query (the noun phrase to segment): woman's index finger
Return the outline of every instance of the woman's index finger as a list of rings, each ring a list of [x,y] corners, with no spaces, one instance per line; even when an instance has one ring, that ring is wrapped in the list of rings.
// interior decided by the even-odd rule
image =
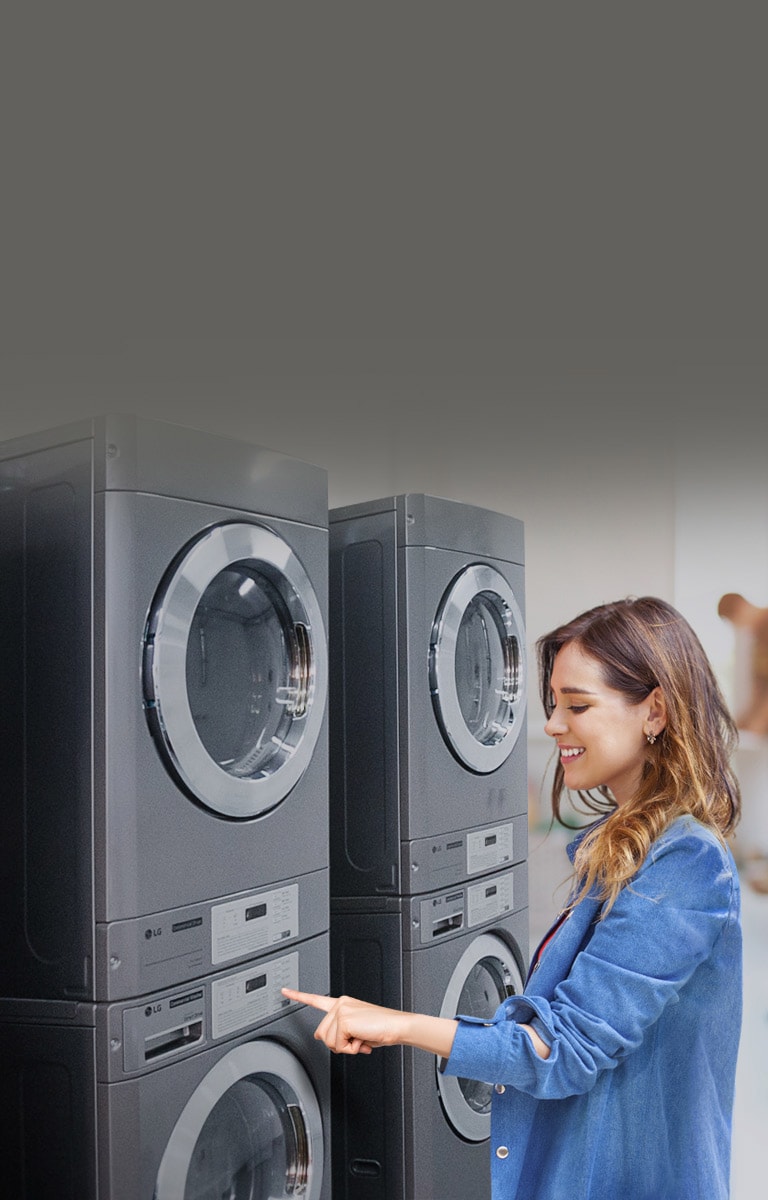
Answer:
[[[321,1010],[328,1013],[335,1002],[335,998],[323,995],[303,992],[289,988],[283,986],[282,993],[292,1000]]]

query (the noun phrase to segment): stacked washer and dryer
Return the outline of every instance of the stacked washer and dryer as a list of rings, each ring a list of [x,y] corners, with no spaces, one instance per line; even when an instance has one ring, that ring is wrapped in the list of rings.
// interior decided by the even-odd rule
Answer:
[[[331,989],[392,1007],[438,1014],[489,1016],[507,996],[522,990],[528,945],[526,711],[523,525],[516,519],[468,505],[419,494],[407,494],[330,510],[330,621]],[[493,1084],[449,1077],[430,1054],[399,1047],[368,1056],[339,1056],[332,1062],[333,1200],[479,1200],[490,1194],[490,1104]]]
[[[22,1200],[202,1200],[223,1197],[327,1199],[330,1195],[329,1055],[313,1037],[317,1014],[286,1002],[280,986],[329,991],[327,656],[328,507],[326,471],[258,447],[132,417],[105,417],[7,443],[0,450],[0,760],[4,814],[0,922],[0,1032],[3,1178],[7,1193]]]

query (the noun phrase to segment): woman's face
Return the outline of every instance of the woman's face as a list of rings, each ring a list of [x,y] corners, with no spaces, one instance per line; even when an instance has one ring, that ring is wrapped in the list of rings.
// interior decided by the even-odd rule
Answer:
[[[574,791],[608,787],[619,805],[632,798],[639,784],[647,751],[647,734],[659,734],[664,726],[663,699],[658,688],[639,704],[631,704],[624,694],[605,684],[600,662],[572,641],[563,646],[555,657],[550,681],[553,711],[545,725],[545,732],[557,741],[566,787]]]

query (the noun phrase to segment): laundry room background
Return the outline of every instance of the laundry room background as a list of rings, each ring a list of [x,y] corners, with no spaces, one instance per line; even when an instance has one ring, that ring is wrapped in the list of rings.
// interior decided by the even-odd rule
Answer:
[[[523,13],[519,5],[293,6],[168,3],[76,14],[72,6],[17,6],[2,19],[4,141],[0,291],[0,443],[112,413],[164,421],[292,458],[326,475],[329,510],[380,498],[420,493],[504,514],[524,527],[526,650],[533,669],[535,638],[581,609],[628,594],[654,593],[678,605],[699,633],[732,705],[738,692],[736,633],[716,612],[727,591],[768,607],[768,350],[766,345],[764,129],[764,35],[744,14],[664,11],[663,29],[652,8]],[[257,1098],[268,1125],[300,1100],[311,1144],[330,1101],[326,1058],[311,1037],[312,1016],[288,1012],[272,1022],[299,1056],[253,1059],[246,1033],[234,1059],[181,1046],[179,1062],[110,1087],[116,1125],[140,1112],[168,1182],[193,1131],[241,1130],[227,1106],[225,1073],[263,1071],[286,1086]],[[531,669],[525,744],[531,845],[529,935],[534,944],[556,908],[562,844],[544,837],[549,746]],[[114,977],[106,955],[98,1032],[78,1004],[65,1038],[19,1022],[4,1032],[2,1049],[37,1060],[55,1052],[76,1073],[91,1062],[88,1037],[103,1046],[159,1015],[108,989]],[[193,1036],[214,989],[242,972],[240,959],[227,968],[211,962],[203,991],[178,981],[182,1037]],[[765,1099],[761,1073],[736,1123],[742,1178],[761,1178],[746,1152],[761,1144]],[[766,975],[760,956],[748,1040],[751,1061],[764,1063]],[[189,909],[213,865],[183,875],[183,896],[157,900]],[[130,1143],[117,1139],[113,1167],[130,1190]],[[327,909],[305,892],[297,919],[323,921]],[[284,857],[268,887],[268,907],[284,902]],[[765,797],[752,785],[745,791],[745,834],[757,831],[748,819]],[[140,539],[132,537],[137,588],[149,588]],[[214,1085],[213,1123],[195,1097],[208,1078]],[[254,1004],[267,976],[259,969],[247,979]],[[109,928],[119,934],[133,911],[127,901]],[[162,787],[172,788],[173,755],[166,751]],[[326,935],[320,933],[300,950],[303,964]],[[400,947],[409,972],[423,952]],[[68,1149],[67,1131],[57,1130],[56,1154]],[[323,987],[325,958],[309,961]],[[35,966],[19,963],[27,993]],[[307,1183],[289,1161],[290,1187]],[[190,809],[186,833],[207,814]],[[69,643],[55,660],[71,670]],[[417,896],[391,901],[403,913]],[[768,741],[757,747],[768,774]],[[428,984],[410,994],[431,1001]]]
[[[219,464],[218,437],[260,445],[328,477],[328,509],[344,512],[375,495],[400,495],[405,487],[506,515],[525,532],[525,605],[529,664],[537,635],[572,611],[630,592],[653,592],[680,604],[696,625],[730,695],[735,685],[733,635],[716,615],[718,597],[732,590],[760,600],[766,585],[766,480],[753,420],[737,422],[723,395],[745,404],[754,388],[754,371],[721,371],[718,387],[704,380],[701,366],[640,371],[606,352],[598,369],[596,348],[551,346],[544,365],[523,350],[512,366],[500,343],[328,343],[286,342],[261,345],[194,343],[114,347],[112,354],[16,356],[2,360],[4,394],[16,398],[2,412],[2,437],[23,436],[39,447],[52,424],[93,418],[111,412],[155,418],[202,431],[202,438],[180,444],[153,465],[152,489],[171,494],[181,476],[207,489],[206,463]],[[541,781],[549,758],[534,678],[529,679],[527,723],[529,825],[542,834],[547,812]],[[555,890],[563,871],[536,854],[541,838],[532,839],[530,864],[530,940],[536,942],[556,907]],[[268,1061],[269,1046],[257,1065],[246,1056],[235,1068],[282,1073],[287,1091],[269,1105],[300,1095],[308,1131],[318,1119],[305,1077],[291,1073],[291,1063]],[[137,566],[127,573],[132,587],[144,588],[160,565],[138,551],[147,540],[141,529],[113,547],[114,595],[120,595],[121,543]],[[14,1053],[69,1055],[69,1040],[48,1043],[38,1020],[25,1025],[15,1018],[6,1027]],[[200,1020],[200,987],[172,997],[185,1004],[183,1029],[195,1030]],[[206,1137],[216,1136],[192,1101],[178,1128],[202,1128]],[[116,994],[113,1022],[139,1020],[136,1005]],[[158,1149],[168,1137],[163,1163],[184,1160],[170,1130],[158,1131]],[[217,1079],[215,1061],[191,1055],[200,1082]],[[233,985],[243,971],[211,974],[203,989]],[[158,1103],[150,1077],[136,1098],[150,1108]],[[508,918],[512,944],[521,945],[524,927],[516,914]],[[458,942],[441,969],[460,968],[462,947]],[[420,950],[403,947],[403,963],[415,972]],[[397,921],[409,910],[402,896],[390,906]],[[130,1043],[152,1045],[152,1036],[131,1031]],[[372,939],[385,946],[384,926],[371,925]],[[441,997],[413,991],[422,1008]],[[449,896],[454,906],[467,885],[458,883]],[[227,1120],[225,1085],[218,1120]],[[123,540],[131,522],[114,525]],[[699,422],[692,432],[688,418],[693,410]],[[76,1075],[81,1051],[71,1050]],[[124,487],[116,480],[115,506]],[[71,1034],[88,1033],[87,1021]],[[427,1078],[416,1085],[431,1094]],[[226,469],[217,473],[228,490]]]

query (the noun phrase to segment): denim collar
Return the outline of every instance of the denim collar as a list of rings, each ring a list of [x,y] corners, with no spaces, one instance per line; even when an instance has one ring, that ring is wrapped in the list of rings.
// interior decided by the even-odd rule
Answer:
[[[590,832],[606,821],[611,814],[609,813],[600,817],[595,821],[579,830],[574,838],[568,843],[566,848],[568,856],[572,864],[573,864],[577,851],[581,843]]]

